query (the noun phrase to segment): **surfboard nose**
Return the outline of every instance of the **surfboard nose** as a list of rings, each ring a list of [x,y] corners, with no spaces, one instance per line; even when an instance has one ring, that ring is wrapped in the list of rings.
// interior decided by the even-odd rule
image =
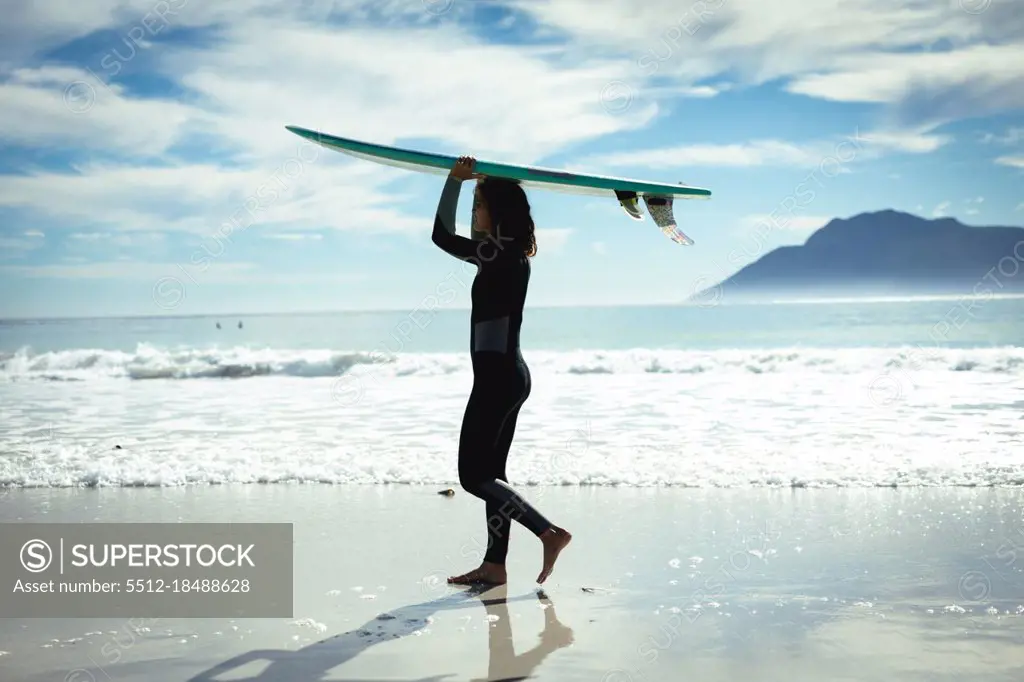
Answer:
[[[301,127],[292,125],[286,125],[285,129],[300,137],[314,142],[321,143],[323,137],[322,133]]]

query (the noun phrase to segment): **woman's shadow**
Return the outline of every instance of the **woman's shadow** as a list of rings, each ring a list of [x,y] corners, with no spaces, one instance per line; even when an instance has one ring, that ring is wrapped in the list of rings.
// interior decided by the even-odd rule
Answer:
[[[508,600],[506,586],[488,588],[470,588],[440,599],[406,606],[380,615],[356,629],[330,637],[295,651],[281,650],[255,650],[230,659],[190,678],[189,682],[217,682],[215,678],[230,671],[259,662],[270,662],[262,672],[252,677],[230,677],[231,682],[313,682],[323,679],[331,671],[377,644],[410,635],[425,629],[430,615],[439,611],[472,608],[474,599],[480,600],[492,622],[488,629],[489,665],[487,678],[477,678],[477,682],[508,682],[527,679],[548,655],[573,643],[573,631],[558,620],[552,603],[543,591]],[[535,599],[544,607],[544,626],[539,642],[533,649],[517,655],[514,650],[511,625],[507,605],[508,601],[522,601]],[[450,673],[428,677],[409,678],[410,682],[436,682],[456,675]]]

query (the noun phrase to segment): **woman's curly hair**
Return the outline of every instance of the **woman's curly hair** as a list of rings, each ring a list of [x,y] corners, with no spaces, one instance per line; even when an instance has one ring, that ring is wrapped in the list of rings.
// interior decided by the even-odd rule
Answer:
[[[486,177],[478,181],[478,187],[486,204],[490,216],[492,228],[502,243],[509,240],[529,257],[536,256],[537,246],[535,235],[535,226],[532,218],[530,205],[525,192],[518,182],[502,178]]]

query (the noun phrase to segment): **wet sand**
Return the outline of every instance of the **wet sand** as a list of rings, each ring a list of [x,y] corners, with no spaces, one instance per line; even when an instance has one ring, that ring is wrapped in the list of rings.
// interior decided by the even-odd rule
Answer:
[[[449,498],[421,486],[252,485],[162,489],[8,490],[0,494],[0,522],[289,522],[294,524],[294,613],[292,618],[163,620],[142,612],[132,619],[1,619],[0,679],[12,682],[259,680],[265,682],[328,680],[502,680],[523,678],[613,682],[684,679],[719,680],[1024,680],[1024,492],[1019,489],[751,489],[525,488],[525,494],[575,537],[541,592],[535,582],[541,559],[540,544],[520,526],[512,531],[508,586],[480,592],[447,586],[443,578],[476,566],[484,549],[483,506],[461,490]]]

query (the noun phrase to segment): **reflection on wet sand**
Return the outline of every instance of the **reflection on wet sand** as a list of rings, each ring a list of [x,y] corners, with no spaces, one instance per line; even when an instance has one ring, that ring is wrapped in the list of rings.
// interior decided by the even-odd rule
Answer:
[[[352,660],[373,646],[421,631],[430,623],[429,617],[439,611],[472,608],[472,600],[477,599],[482,603],[492,623],[488,629],[489,666],[486,678],[476,678],[477,682],[494,682],[526,679],[532,675],[549,654],[574,642],[573,631],[558,620],[553,604],[544,592],[516,597],[510,601],[538,600],[544,608],[544,624],[539,643],[530,650],[517,655],[514,648],[511,621],[508,611],[507,586],[489,588],[471,588],[437,600],[405,606],[380,615],[357,628],[315,643],[296,651],[280,650],[254,650],[227,660],[191,678],[188,682],[213,682],[230,671],[237,674],[241,668],[269,663],[261,672],[249,677],[229,677],[234,682],[311,682],[324,679],[329,672]],[[452,673],[417,678],[414,682],[432,682],[454,677]]]

